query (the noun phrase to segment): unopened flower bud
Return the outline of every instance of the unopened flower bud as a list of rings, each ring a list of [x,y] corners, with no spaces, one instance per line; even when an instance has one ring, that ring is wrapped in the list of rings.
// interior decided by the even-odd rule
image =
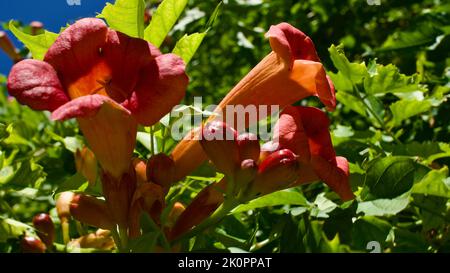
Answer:
[[[95,197],[82,194],[78,194],[73,197],[70,207],[70,212],[73,217],[79,221],[89,225],[94,226],[99,228],[111,230],[115,227],[114,221],[113,221],[108,208],[106,202]]]
[[[135,170],[136,175],[136,179],[137,185],[138,186],[141,184],[145,183],[148,181],[147,176],[147,165],[145,161],[141,159],[135,158],[134,158],[132,162]]]
[[[62,192],[56,201],[56,207],[57,213],[60,219],[68,219],[70,216],[70,204],[75,194],[72,192]]]
[[[29,236],[25,236],[21,241],[21,251],[24,253],[45,253],[46,249],[46,247],[44,243],[40,240],[37,238]]]
[[[55,227],[53,222],[51,218],[48,214],[44,213],[41,213],[33,217],[33,225],[37,231],[39,237],[44,243],[47,247],[47,248],[51,248],[53,244],[55,235]]]
[[[245,190],[245,189],[250,182],[253,181],[256,175],[258,169],[257,165],[255,161],[251,159],[247,159],[241,162],[241,167],[236,173],[235,181],[237,190]]]
[[[17,51],[15,47],[11,41],[5,31],[0,31],[0,49],[1,49],[15,62],[17,62],[21,60],[22,59],[20,55]]]
[[[176,202],[169,213],[167,220],[166,226],[170,228],[174,226],[175,223],[181,214],[185,211],[186,207],[181,203],[180,202]]]
[[[147,163],[147,178],[148,180],[157,184],[163,187],[163,189],[167,192],[171,185],[175,182],[174,178],[175,172],[175,166],[174,161],[170,157],[163,153],[155,155],[150,158]]]
[[[67,245],[71,247],[84,248],[93,248],[101,250],[111,250],[115,248],[115,244],[113,239],[109,230],[98,229],[95,233],[91,233],[78,238],[71,241],[71,242]]]
[[[264,161],[267,157],[279,149],[280,146],[278,142],[270,141],[268,142],[267,142],[261,146],[261,150],[260,154],[259,161],[260,162]]]
[[[276,191],[281,190],[297,180],[298,176],[297,172],[298,170],[298,165],[297,156],[291,151],[287,149],[283,149],[268,156],[260,165],[252,188],[252,192],[257,194],[259,193],[263,195]]]
[[[260,154],[260,145],[256,135],[249,133],[245,133],[238,136],[237,141],[239,149],[240,156],[240,160],[242,161],[246,159],[250,159],[256,161],[254,162],[258,161]]]
[[[34,21],[30,23],[31,30],[31,34],[34,35],[38,35],[39,33],[43,28],[43,23],[38,21]]]
[[[94,185],[96,181],[98,173],[98,167],[97,160],[94,154],[89,148],[85,147],[84,146],[81,150],[77,150],[75,154],[75,162],[77,171],[83,175],[89,182],[92,185]]]
[[[232,176],[234,175],[234,171],[239,167],[239,149],[236,141],[237,137],[237,132],[233,128],[222,122],[214,121],[203,127],[201,140],[200,142],[206,154],[219,171],[227,175]]]

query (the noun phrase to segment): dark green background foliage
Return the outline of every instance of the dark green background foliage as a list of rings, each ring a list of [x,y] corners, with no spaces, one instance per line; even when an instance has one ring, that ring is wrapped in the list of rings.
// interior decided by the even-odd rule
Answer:
[[[450,105],[448,101],[450,70],[449,45],[450,23],[450,5],[438,0],[408,1],[381,1],[381,5],[371,5],[361,0],[315,0],[307,1],[273,0],[228,0],[223,3],[217,18],[188,66],[191,81],[185,103],[190,104],[193,96],[202,96],[205,104],[216,103],[255,65],[271,50],[264,34],[270,26],[284,21],[296,26],[311,37],[323,62],[336,86],[338,102],[337,110],[329,114],[333,141],[337,154],[346,157],[350,163],[352,189],[357,196],[356,200],[344,203],[321,182],[265,196],[239,207],[218,226],[184,244],[183,251],[322,252],[368,251],[367,242],[378,241],[385,252],[450,252],[450,180],[448,173],[450,151],[449,118]],[[77,190],[99,195],[99,186],[90,186],[75,172],[73,152],[84,144],[75,122],[55,123],[49,121],[48,114],[35,112],[10,100],[1,91],[0,124],[0,252],[18,252],[18,239],[24,231],[34,233],[29,223],[36,212],[51,211],[54,221],[59,224],[53,208],[55,194],[64,190]],[[170,52],[182,35],[204,31],[219,1],[190,0],[176,28],[161,46],[163,51]],[[167,197],[168,206],[175,201],[189,202],[202,187],[218,179],[213,169],[206,164],[192,176],[174,186]],[[157,150],[169,152],[175,141],[163,137],[165,130],[161,123],[153,127]],[[150,153],[148,128],[139,133],[136,154],[145,157]],[[316,98],[311,98],[298,103],[322,107]],[[2,76],[0,90],[5,91],[6,78]],[[71,228],[74,238],[84,231]],[[156,242],[151,231],[143,237]],[[144,244],[138,252],[152,249]],[[148,6],[155,8],[159,1],[152,1]]]

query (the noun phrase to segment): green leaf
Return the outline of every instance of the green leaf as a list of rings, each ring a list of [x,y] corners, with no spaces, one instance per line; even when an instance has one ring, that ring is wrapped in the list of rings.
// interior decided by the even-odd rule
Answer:
[[[32,227],[16,220],[7,218],[0,217],[0,242],[6,242],[6,240],[12,238],[16,238],[20,236],[25,232],[33,229]]]
[[[410,201],[410,193],[408,192],[396,198],[392,199],[379,199],[368,201],[358,203],[357,213],[363,213],[369,216],[377,216],[394,215],[398,213],[407,207]]]
[[[338,74],[340,73],[350,81],[350,85],[352,83],[354,84],[361,83],[364,77],[366,77],[368,74],[366,65],[363,63],[351,63],[347,58],[344,53],[342,45],[337,46],[333,45],[328,49],[333,63],[335,67],[339,70]]]
[[[419,85],[419,78],[414,75],[412,76],[407,76],[400,73],[398,68],[391,64],[384,66],[376,63],[372,70],[371,76],[365,78],[364,83],[364,88],[367,93],[371,94],[388,93],[401,93],[419,91],[427,91],[424,87]]]
[[[341,103],[350,109],[354,111],[362,116],[367,117],[367,115],[366,110],[365,112],[366,107],[363,102],[362,102],[356,97],[349,93],[340,91],[336,93],[336,99]]]
[[[362,196],[364,200],[385,199],[392,199],[408,191],[412,188],[414,182],[416,169],[418,169],[418,164],[411,159],[407,157],[393,156],[395,157],[387,157],[374,160],[370,165],[367,171],[365,179],[365,192],[363,191]]]
[[[434,26],[432,22],[428,22],[420,25],[416,27],[412,30],[397,32],[389,36],[378,51],[398,50],[407,48],[427,45],[431,44],[435,42],[437,37],[442,34],[442,31],[438,28]]]
[[[86,179],[83,175],[77,172],[77,173],[73,175],[58,186],[57,191],[56,189],[55,194],[66,191],[84,191],[87,187],[89,184]]]
[[[149,253],[154,252],[155,244],[156,246],[158,236],[159,236],[158,232],[150,232],[130,241],[130,251],[133,253]]]
[[[30,51],[34,59],[43,60],[46,53],[52,44],[54,43],[58,36],[58,34],[52,32],[46,31],[43,33],[35,36],[27,34],[21,31],[14,26],[13,21],[10,21],[9,26],[11,31]]]
[[[107,4],[102,11],[103,12],[96,17],[105,19],[109,26],[113,29],[123,33],[129,36],[137,38],[144,38],[144,22],[145,2],[142,0],[116,0],[114,4],[107,3]]]
[[[369,94],[365,97],[364,101],[372,111],[370,111],[366,109],[368,116],[373,119],[376,124],[377,122],[381,128],[383,125],[384,116],[385,112],[384,106],[382,101],[373,95]]]
[[[328,214],[334,210],[337,206],[338,205],[325,197],[325,193],[320,193],[316,198],[312,206],[310,214],[311,216],[319,218],[328,218],[329,216]]]
[[[390,105],[390,109],[392,113],[393,117],[393,126],[400,126],[403,121],[416,115],[420,114],[429,110],[432,106],[431,102],[427,100],[422,101],[412,100],[400,100]]]
[[[253,200],[246,204],[241,205],[234,209],[231,213],[238,213],[259,208],[276,206],[283,205],[293,205],[308,206],[308,202],[302,194],[296,191],[288,190],[280,191],[269,194],[258,198]]]
[[[412,193],[428,195],[432,195],[446,198],[450,198],[450,181],[448,178],[448,167],[444,167],[439,170],[433,170],[428,173],[424,178],[414,185],[412,189]]]
[[[386,239],[387,239],[391,229],[391,226],[388,222],[372,216],[365,216],[355,221],[352,230],[352,238],[353,242],[352,245],[359,249],[367,250],[367,244],[372,241],[376,241],[383,247],[387,246]]]
[[[188,1],[189,0],[164,0],[159,6],[153,15],[149,26],[145,29],[144,34],[144,39],[151,43],[156,47],[160,47],[161,45],[183,11]]]
[[[7,184],[14,187],[22,188],[31,186],[32,187],[39,187],[40,183],[45,179],[46,175],[44,171],[42,166],[38,164],[31,160],[27,160],[29,161],[24,161],[16,164],[12,169],[8,166],[2,169],[2,178],[0,182],[4,184]],[[15,172],[11,175],[11,171]]]
[[[178,41],[173,50],[173,53],[176,54],[182,58],[186,64],[188,64],[192,58],[195,53],[198,49],[207,33],[208,32],[204,32],[200,33],[196,33],[189,35],[185,35]]]

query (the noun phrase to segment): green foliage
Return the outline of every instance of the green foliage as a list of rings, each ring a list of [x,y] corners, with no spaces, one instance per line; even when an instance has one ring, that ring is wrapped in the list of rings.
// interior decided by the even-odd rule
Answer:
[[[107,3],[107,4],[101,13],[97,17],[105,19],[109,26],[114,29],[135,38],[144,38],[144,15],[145,5],[144,0],[118,0],[113,4]]]
[[[149,25],[145,30],[144,35],[144,39],[148,41],[154,45],[158,47],[162,44],[167,35],[174,25],[182,13],[188,1],[186,0],[164,0],[159,6],[155,13],[153,14],[152,19]]]
[[[44,31],[44,33],[34,36],[23,32],[15,27],[15,26],[12,20],[9,24],[9,28],[14,35],[29,49],[34,59],[43,60],[46,53],[48,49],[54,42],[58,36],[58,34],[48,31]]]

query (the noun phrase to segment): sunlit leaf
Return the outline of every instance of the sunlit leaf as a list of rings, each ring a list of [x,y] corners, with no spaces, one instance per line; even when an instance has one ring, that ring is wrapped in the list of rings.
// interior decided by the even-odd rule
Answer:
[[[421,113],[428,111],[432,106],[431,102],[427,100],[422,101],[412,100],[400,100],[390,105],[390,109],[392,113],[393,117],[393,126],[397,126],[401,125],[403,121]]]
[[[450,198],[450,179],[448,179],[448,169],[449,168],[445,167],[439,170],[433,170],[428,173],[422,180],[415,184],[412,189],[412,193],[422,194],[427,195],[432,195],[446,198]]]
[[[34,59],[43,60],[46,53],[52,44],[54,43],[58,36],[58,34],[52,32],[46,31],[43,33],[35,36],[27,34],[21,31],[15,27],[11,20],[9,27],[11,31],[30,51]]]
[[[178,41],[173,50],[173,53],[176,54],[182,58],[186,64],[188,64],[199,47],[207,33],[208,32],[203,32],[201,33],[195,33],[190,35],[186,35],[184,36]]]
[[[144,39],[148,41],[157,47],[161,46],[161,45],[170,31],[171,30],[182,13],[188,1],[189,0],[164,0],[159,6],[153,15],[149,26],[145,29],[144,34]]]
[[[241,205],[232,211],[232,213],[238,213],[259,208],[276,206],[281,205],[293,205],[308,206],[308,202],[303,195],[295,191],[286,190],[284,191],[280,191],[269,194],[253,200],[246,204]]]
[[[105,19],[109,26],[113,29],[128,35],[129,36],[137,38],[144,38],[144,19],[145,5],[144,0],[116,0],[114,4],[108,3],[102,11],[97,17]]]

